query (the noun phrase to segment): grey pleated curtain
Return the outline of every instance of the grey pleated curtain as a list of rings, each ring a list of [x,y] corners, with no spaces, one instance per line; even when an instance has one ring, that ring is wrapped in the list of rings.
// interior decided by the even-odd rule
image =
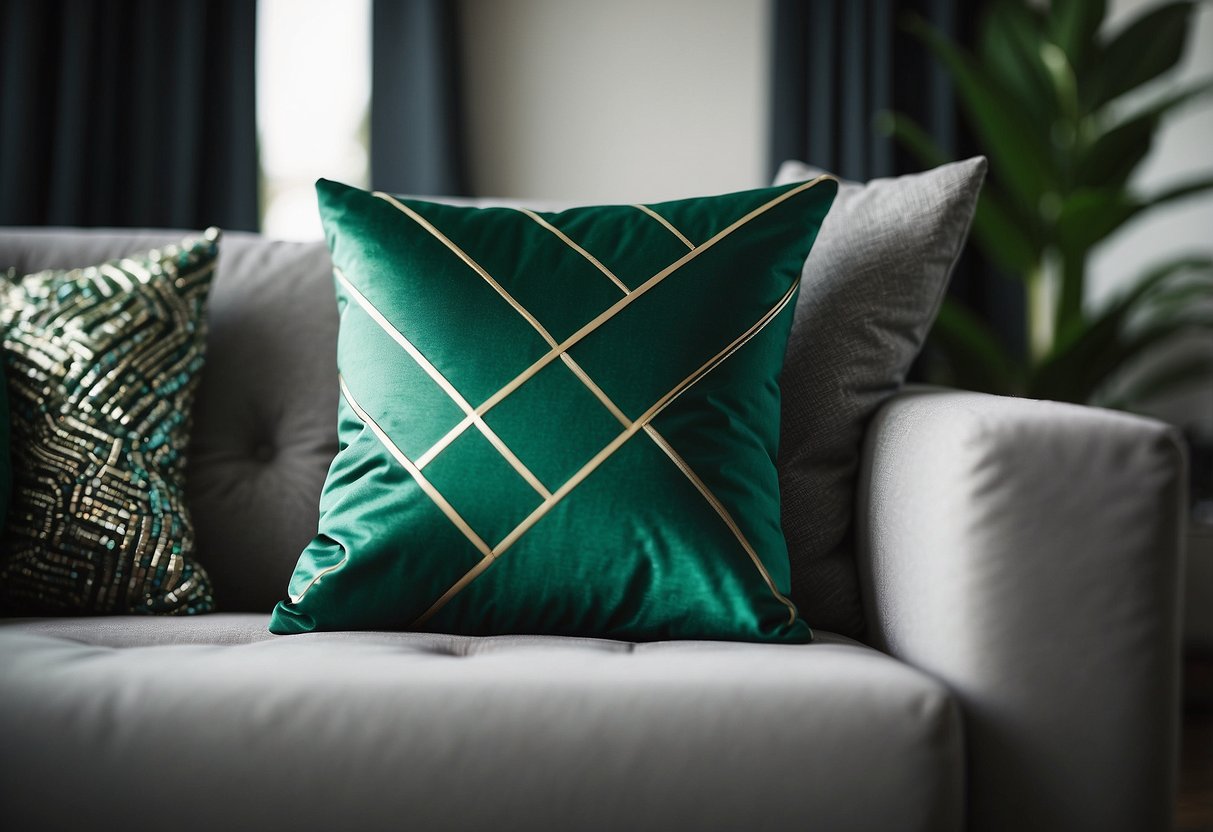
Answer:
[[[958,114],[951,81],[926,48],[900,26],[906,14],[917,14],[941,32],[963,44],[971,43],[984,3],[963,0],[774,0],[773,9],[769,162],[772,172],[783,159],[796,158],[856,181],[920,171],[923,164],[878,129],[876,119],[883,110],[904,113],[922,125],[948,156],[956,160],[980,152]],[[1024,349],[1022,286],[997,274],[970,246],[953,273],[948,293],[991,324],[1014,349]]]
[[[386,191],[422,195],[467,195],[459,42],[458,3],[451,0],[373,0],[372,93],[370,128],[370,175],[372,187]]]
[[[229,229],[257,229],[258,221],[254,64],[256,0],[4,0],[0,12],[0,225],[126,226],[196,228],[213,224]]]
[[[772,98],[770,133],[770,161],[773,169],[781,160],[795,157],[858,181],[917,169],[918,165],[873,126],[874,117],[881,111],[898,110],[914,116],[951,153],[959,149],[954,100],[945,74],[929,59],[926,50],[898,27],[899,18],[907,12],[918,13],[948,35],[955,35],[968,17],[960,0],[774,0]]]

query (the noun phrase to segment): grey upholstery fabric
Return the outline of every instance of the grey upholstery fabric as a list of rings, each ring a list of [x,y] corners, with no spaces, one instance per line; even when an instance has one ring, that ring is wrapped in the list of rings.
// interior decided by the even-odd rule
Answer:
[[[0,828],[88,828],[207,830],[221,829],[636,830],[957,830],[962,817],[963,761],[959,714],[942,685],[870,648],[827,635],[813,645],[781,646],[696,642],[645,644],[533,637],[476,639],[397,633],[345,633],[266,638],[264,616],[217,615],[188,622],[114,618],[100,631],[97,620],[0,622]],[[164,645],[166,632],[183,643]]]
[[[320,489],[336,448],[336,310],[329,257],[324,243],[301,244],[267,241],[253,234],[227,233],[221,243],[219,266],[211,295],[206,363],[194,411],[194,426],[186,490],[196,526],[198,558],[213,579],[217,607],[222,610],[269,610],[282,596],[300,551],[316,532]],[[41,269],[85,266],[177,240],[185,232],[155,232],[6,229],[0,232],[0,268],[15,267],[21,274]]]
[[[207,359],[195,408],[195,425],[188,469],[188,491],[197,529],[199,558],[210,571],[219,610],[267,610],[281,599],[300,552],[317,530],[319,494],[329,465],[336,452],[336,347],[337,315],[328,250],[323,244],[267,243],[257,238],[227,238],[221,247],[219,272],[212,292]]]
[[[1178,591],[1186,480],[1183,452],[1173,430],[1152,420],[1076,406],[956,392],[916,391],[901,395],[883,407],[868,430],[858,499],[859,561],[871,635],[879,647],[946,682],[963,704],[968,752],[969,828],[983,832],[1022,830],[1170,830],[1176,756],[1179,638]]]
[[[792,597],[810,625],[859,637],[864,626],[856,580],[851,533],[855,475],[865,424],[880,403],[898,390],[934,319],[953,266],[965,241],[986,169],[985,158],[975,158],[916,175],[874,180],[864,185],[843,183],[806,265],[782,377],[783,407],[779,463],[783,521],[792,568]],[[785,162],[776,178],[777,184],[811,178],[823,172],[796,162]]]

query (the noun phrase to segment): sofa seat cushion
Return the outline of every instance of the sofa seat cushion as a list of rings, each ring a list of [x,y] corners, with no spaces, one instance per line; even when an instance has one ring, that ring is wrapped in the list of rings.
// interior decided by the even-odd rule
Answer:
[[[960,824],[963,764],[958,710],[942,685],[875,650],[824,632],[810,645],[764,645],[715,642],[626,642],[535,636],[476,638],[420,633],[340,632],[270,637],[265,616],[228,614],[178,621],[129,617],[8,620],[0,624],[0,828],[65,828],[85,817],[132,830],[170,824],[175,829],[621,829],[958,829]]]

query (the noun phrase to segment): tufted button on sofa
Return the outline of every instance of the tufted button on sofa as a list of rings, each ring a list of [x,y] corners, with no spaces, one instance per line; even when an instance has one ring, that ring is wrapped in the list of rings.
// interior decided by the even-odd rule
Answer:
[[[187,485],[200,558],[212,577],[220,613],[192,618],[107,617],[0,620],[0,829],[566,830],[1160,830],[1168,828],[1174,776],[1178,633],[1177,599],[1184,460],[1171,430],[1149,420],[1077,407],[936,390],[909,391],[889,399],[869,425],[856,491],[856,547],[868,627],[867,644],[819,631],[813,644],[650,643],[524,636],[473,638],[424,633],[320,633],[274,638],[266,630],[269,609],[282,597],[298,554],[317,529],[318,495],[336,447],[336,316],[329,259],[322,244],[281,243],[233,232],[225,236],[211,302],[207,361],[195,409]],[[178,239],[180,233],[0,229],[0,266],[24,271],[91,264]]]

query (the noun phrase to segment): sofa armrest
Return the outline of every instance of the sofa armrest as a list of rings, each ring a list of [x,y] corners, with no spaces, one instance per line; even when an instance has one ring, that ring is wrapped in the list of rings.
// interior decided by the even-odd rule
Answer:
[[[1173,429],[1152,420],[1087,407],[925,388],[902,393],[881,408],[868,429],[858,491],[857,548],[870,640],[878,647],[942,680],[955,692],[965,715],[970,830],[1161,830],[1171,828],[1177,755],[1180,622],[1178,607],[1186,467],[1184,452]]]

